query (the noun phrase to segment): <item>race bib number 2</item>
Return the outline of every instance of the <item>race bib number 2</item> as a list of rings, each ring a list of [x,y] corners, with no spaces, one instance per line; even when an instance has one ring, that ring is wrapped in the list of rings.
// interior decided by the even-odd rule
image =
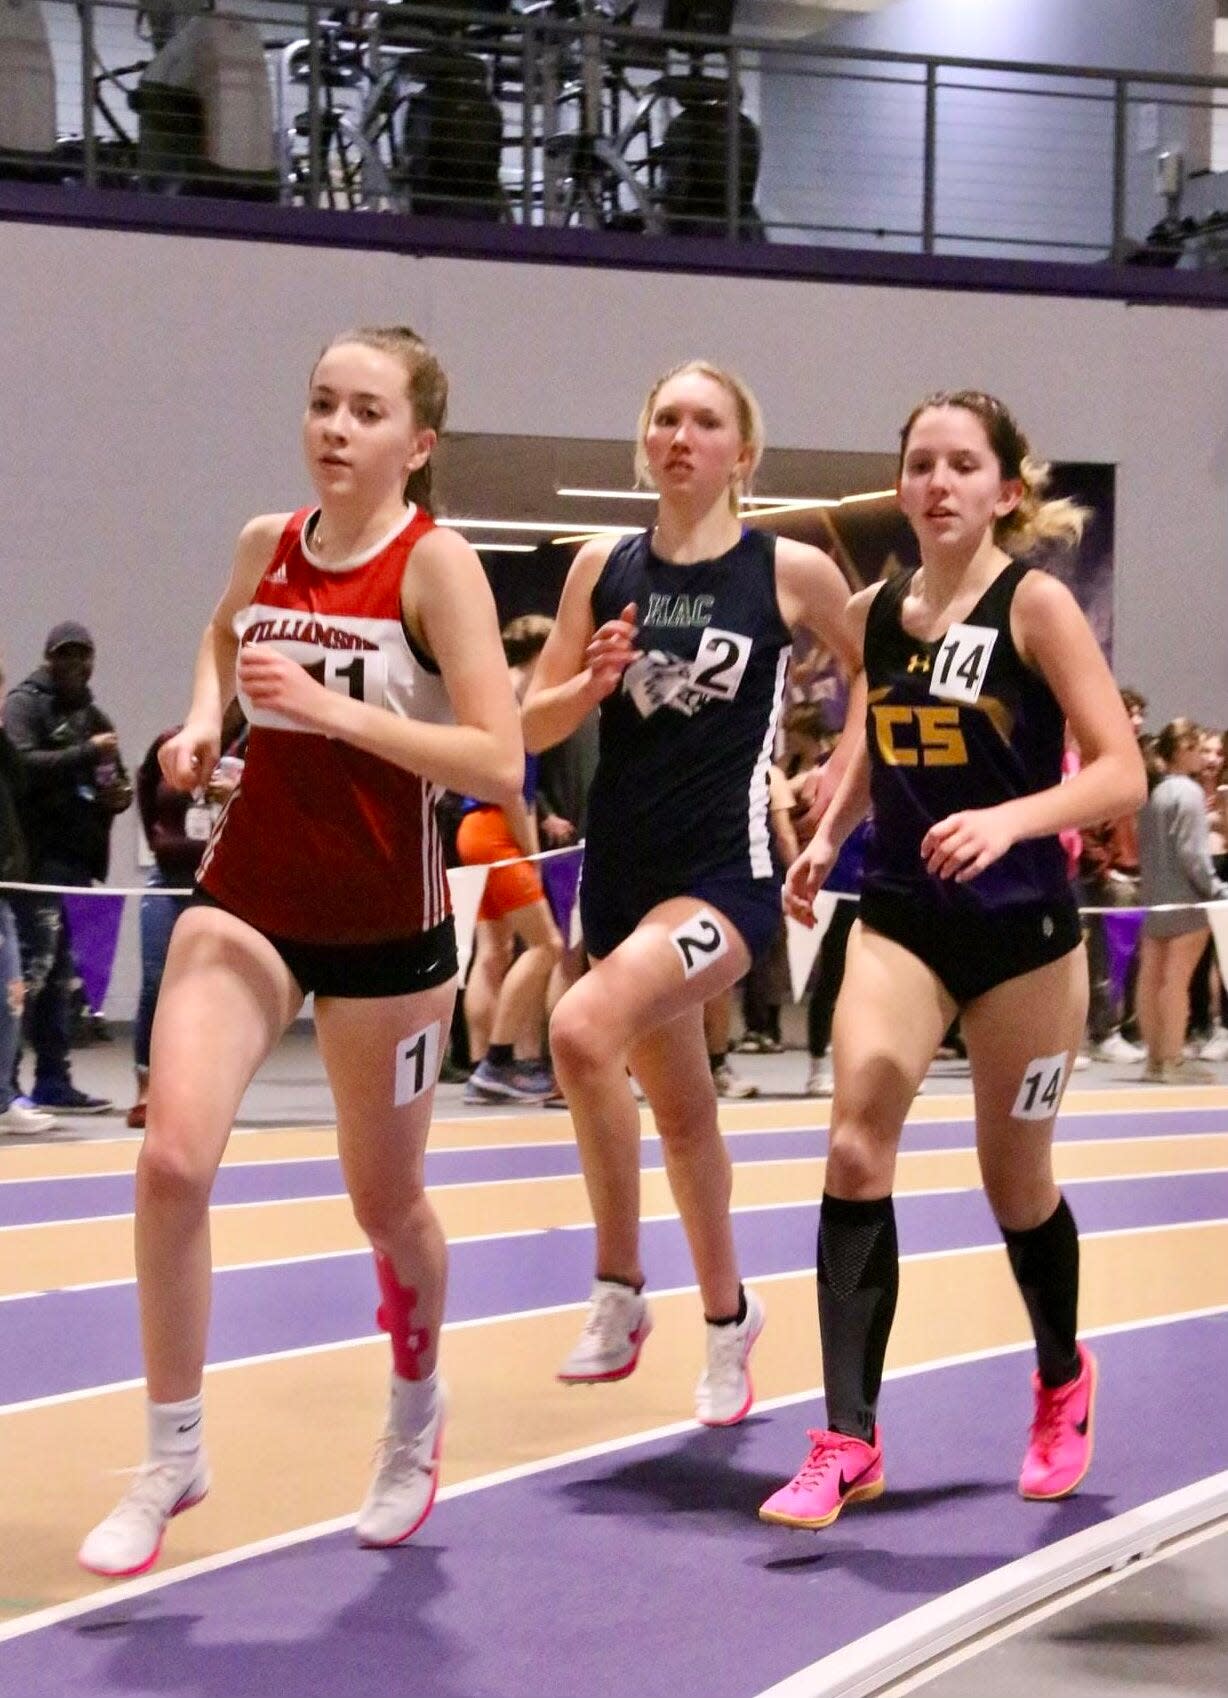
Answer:
[[[752,652],[753,643],[750,637],[740,633],[710,628],[705,631],[690,669],[690,686],[708,696],[727,701],[734,699]]]
[[[971,704],[978,700],[987,676],[990,658],[998,633],[995,628],[973,626],[955,623],[950,627],[936,654],[929,684],[929,692],[932,696]]]
[[[684,976],[687,980],[724,956],[730,948],[729,939],[717,916],[709,910],[700,909],[670,933],[670,940],[682,961]]]

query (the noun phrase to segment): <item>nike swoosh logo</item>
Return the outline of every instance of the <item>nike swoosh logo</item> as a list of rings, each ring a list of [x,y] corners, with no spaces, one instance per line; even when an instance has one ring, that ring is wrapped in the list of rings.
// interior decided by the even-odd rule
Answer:
[[[201,1424],[201,1417],[197,1416],[192,1422],[186,1424],[182,1424],[177,1427],[178,1434],[185,1434],[192,1431]]]
[[[1087,1436],[1089,1428],[1090,1412],[1084,1416],[1082,1421],[1075,1423],[1075,1430],[1081,1436]]]

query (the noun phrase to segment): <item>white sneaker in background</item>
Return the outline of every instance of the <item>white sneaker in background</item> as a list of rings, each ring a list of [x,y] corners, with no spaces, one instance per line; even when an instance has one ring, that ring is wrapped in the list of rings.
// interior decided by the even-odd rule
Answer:
[[[203,1451],[145,1464],[136,1469],[132,1485],[115,1509],[87,1535],[78,1552],[78,1562],[88,1571],[107,1578],[135,1577],[150,1569],[159,1557],[168,1520],[199,1503],[210,1489],[210,1471]]]
[[[1119,1031],[1114,1031],[1094,1047],[1091,1053],[1094,1060],[1115,1063],[1137,1063],[1145,1058],[1146,1052],[1143,1047],[1131,1044]]]
[[[39,1135],[53,1129],[58,1123],[53,1115],[27,1106],[15,1098],[8,1108],[0,1112],[0,1135],[23,1136]]]
[[[652,1322],[646,1299],[629,1286],[607,1280],[595,1279],[581,1336],[574,1349],[559,1369],[556,1377],[563,1383],[578,1384],[611,1382],[623,1379],[634,1371],[644,1342],[651,1330]]]
[[[1228,1030],[1217,1026],[1199,1052],[1199,1057],[1202,1061],[1216,1063],[1228,1060]]]
[[[718,1096],[722,1098],[737,1100],[756,1097],[759,1093],[757,1085],[743,1075],[737,1073],[726,1060],[713,1070],[713,1076]]]
[[[807,1097],[830,1098],[834,1093],[834,1076],[831,1064],[827,1059],[811,1060],[807,1076],[804,1092]]]
[[[765,1317],[762,1305],[754,1293],[746,1290],[747,1313],[742,1323],[722,1325],[706,1324],[707,1364],[696,1386],[696,1412],[698,1420],[709,1426],[735,1425],[747,1415],[753,1403],[753,1390],[748,1367],[751,1352],[764,1326]]]

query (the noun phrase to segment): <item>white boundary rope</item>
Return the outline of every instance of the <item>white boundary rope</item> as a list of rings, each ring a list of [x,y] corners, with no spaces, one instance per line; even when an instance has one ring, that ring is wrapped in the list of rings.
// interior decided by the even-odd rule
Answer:
[[[166,896],[173,899],[192,896],[194,887],[172,887],[157,885],[122,886],[102,885],[82,886],[0,880],[0,896],[7,892],[120,897]],[[1228,909],[1228,898],[1149,905],[1139,903],[1079,906],[1078,913],[1085,915],[1126,915],[1188,911],[1192,909],[1219,910]],[[467,866],[484,866],[489,870],[526,863],[544,862],[584,850],[582,840],[575,844],[530,855],[513,857],[490,863],[471,863],[448,871],[466,870]],[[858,901],[858,894],[832,891],[822,893],[837,901]]]

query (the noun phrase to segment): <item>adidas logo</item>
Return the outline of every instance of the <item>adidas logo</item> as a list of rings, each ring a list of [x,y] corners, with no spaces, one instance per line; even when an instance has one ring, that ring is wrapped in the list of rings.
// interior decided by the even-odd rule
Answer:
[[[270,584],[287,584],[288,578],[284,561],[279,563],[276,569],[268,575],[266,581]]]

